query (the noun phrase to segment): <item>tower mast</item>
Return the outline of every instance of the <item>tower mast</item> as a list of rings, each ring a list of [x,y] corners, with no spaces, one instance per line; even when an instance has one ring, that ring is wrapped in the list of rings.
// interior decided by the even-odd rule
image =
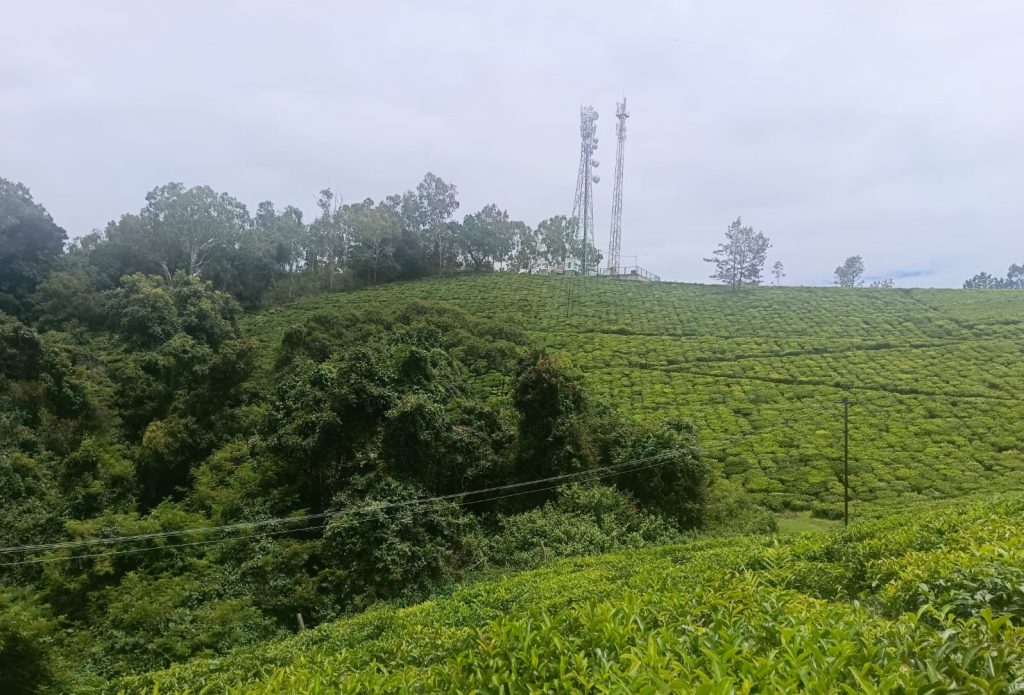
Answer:
[[[617,142],[616,161],[614,179],[612,212],[608,253],[608,275],[613,276],[618,275],[620,271],[621,233],[624,156],[624,145],[626,137],[626,120],[629,116],[626,107],[626,98],[624,97],[621,103],[617,103],[616,115],[617,121],[616,130]]]
[[[581,143],[580,160],[572,217],[582,236],[582,247],[581,272],[587,275],[589,267],[587,256],[590,249],[594,249],[594,221],[592,184],[600,182],[600,177],[591,171],[600,165],[593,155],[598,146],[595,122],[599,116],[592,106],[581,107],[580,118]]]

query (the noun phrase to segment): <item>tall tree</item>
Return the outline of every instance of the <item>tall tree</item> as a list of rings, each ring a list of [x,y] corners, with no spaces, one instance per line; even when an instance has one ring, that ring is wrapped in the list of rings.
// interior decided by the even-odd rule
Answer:
[[[777,260],[772,267],[772,273],[774,284],[777,286],[781,285],[782,278],[786,276],[782,262]]]
[[[713,257],[703,259],[716,265],[716,272],[711,275],[711,279],[716,279],[737,289],[747,286],[756,286],[761,284],[761,276],[766,259],[768,250],[771,246],[770,241],[763,233],[754,231],[752,227],[743,225],[739,216],[727,229],[725,241],[713,253]]]
[[[1012,264],[1007,271],[1006,282],[1010,289],[1024,289],[1024,264]]]
[[[288,206],[278,213],[272,201],[263,201],[258,206],[254,221],[261,243],[269,248],[278,272],[293,273],[301,267],[303,259],[302,245],[306,230],[303,220],[303,211],[293,206]]]
[[[1009,289],[1024,289],[1024,264],[1013,264],[1009,267],[1005,281]]]
[[[512,247],[512,228],[508,213],[494,204],[489,204],[476,213],[465,216],[463,223],[456,228],[455,242],[465,266],[476,272],[492,267],[508,255]]]
[[[437,262],[438,274],[442,273],[449,248],[451,232],[448,223],[459,206],[457,198],[457,186],[447,183],[441,178],[428,171],[416,189],[416,200],[421,230],[429,236],[433,245],[433,253]]]
[[[544,220],[539,223],[536,231],[541,247],[541,259],[550,266],[562,266],[571,258],[582,261],[585,257],[590,270],[596,269],[600,265],[601,254],[588,239],[585,244],[580,233],[577,220],[563,215],[558,215]]]
[[[385,208],[399,221],[400,231],[395,244],[394,259],[398,277],[405,279],[421,277],[429,272],[430,266],[427,256],[430,243],[421,229],[419,203],[414,192],[408,191],[402,194],[388,195],[380,205]]]
[[[108,226],[107,239],[116,245],[123,246],[132,254],[156,267],[169,285],[173,284],[175,273],[181,271],[187,276],[201,276],[212,258],[236,249],[241,242],[241,235],[252,224],[246,207],[235,198],[225,193],[218,193],[208,186],[185,187],[182,183],[173,182],[154,189],[146,195],[147,204],[138,215],[125,215],[118,222]],[[149,267],[137,267],[133,270],[149,271]]]
[[[536,232],[540,243],[542,258],[549,265],[563,265],[571,253],[576,231],[576,225],[574,220],[563,215],[558,215],[539,222]]]
[[[384,276],[390,278],[394,273],[395,268],[394,257],[395,247],[401,235],[401,221],[390,206],[384,204],[376,205],[370,198],[360,203],[344,206],[342,213],[345,228],[351,239],[352,246],[349,260],[352,267],[357,273],[362,273],[370,282],[377,282],[383,272]]]
[[[521,222],[517,221],[511,223],[511,236],[512,244],[508,259],[508,269],[514,272],[532,272],[537,266],[541,259],[539,235],[536,230]]]
[[[348,242],[340,211],[341,198],[334,193],[330,188],[320,190],[317,203],[321,215],[309,226],[305,251],[306,268],[326,275],[329,289],[333,289],[335,276],[344,265]]]
[[[0,309],[19,316],[24,317],[29,308],[27,300],[46,276],[55,260],[61,255],[67,236],[65,230],[57,225],[43,206],[35,202],[28,188],[22,184],[0,178]]]
[[[855,287],[863,284],[861,277],[864,272],[864,265],[862,257],[858,255],[849,257],[843,263],[835,269],[835,285],[842,287]]]

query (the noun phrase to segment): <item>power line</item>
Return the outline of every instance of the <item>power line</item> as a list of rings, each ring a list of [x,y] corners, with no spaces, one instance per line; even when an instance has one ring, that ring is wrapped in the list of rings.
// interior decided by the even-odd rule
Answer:
[[[653,456],[641,458],[618,464],[544,478],[469,491],[363,507],[352,508],[292,517],[282,517],[252,522],[114,537],[0,548],[0,554],[37,552],[102,545],[110,545],[223,531],[251,530],[281,523],[292,523],[331,518],[363,512],[370,512],[425,504],[434,502],[519,488],[558,481],[570,481],[574,478],[587,479],[597,479],[662,465],[672,456],[680,452],[673,450]],[[183,544],[165,547],[178,547],[282,533],[282,531],[269,531],[264,534],[257,534]],[[506,495],[466,501],[462,505],[482,503],[516,495]],[[515,494],[527,494],[560,487],[556,485],[546,488],[531,489]],[[5,566],[29,564],[29,560],[0,564]],[[101,553],[80,557],[101,557]],[[293,531],[299,531],[315,527],[304,527]],[[147,548],[135,550],[154,550],[162,548]],[[647,466],[635,465],[656,462]]]
[[[54,562],[62,562],[80,559],[94,559],[98,558],[206,545],[302,532],[319,530],[329,527],[329,522],[318,525],[273,531],[265,531],[252,534],[161,546],[109,551],[98,553],[89,553],[60,557],[45,557],[0,563],[0,567],[6,567]],[[518,496],[556,489],[576,481],[570,481],[554,485],[463,502],[463,506],[485,503]],[[617,470],[600,475],[592,475],[586,480],[597,480],[624,473],[631,473],[664,465],[667,461],[663,460],[659,462],[624,470]],[[363,508],[350,511],[378,511],[400,506],[399,504]],[[423,504],[418,509],[425,509],[427,505]],[[285,518],[285,522],[294,520]],[[422,502],[434,501],[426,499]]]

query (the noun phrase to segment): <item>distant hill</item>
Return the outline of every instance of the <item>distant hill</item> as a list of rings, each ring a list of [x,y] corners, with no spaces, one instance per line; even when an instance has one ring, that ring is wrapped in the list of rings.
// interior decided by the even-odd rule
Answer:
[[[851,481],[855,510],[902,505],[913,500],[948,497],[1024,486],[1024,291],[917,290],[766,287],[740,291],[717,286],[517,275],[494,273],[389,284],[357,292],[323,295],[247,317],[244,329],[261,342],[264,362],[270,363],[284,329],[311,315],[351,309],[391,309],[415,298],[449,302],[480,316],[505,318],[581,368],[594,390],[641,420],[656,412],[678,414],[694,423],[706,453],[749,493],[776,510],[808,510],[833,518],[841,512],[842,421],[839,399],[850,396]],[[480,387],[500,390],[508,385],[488,383]]]

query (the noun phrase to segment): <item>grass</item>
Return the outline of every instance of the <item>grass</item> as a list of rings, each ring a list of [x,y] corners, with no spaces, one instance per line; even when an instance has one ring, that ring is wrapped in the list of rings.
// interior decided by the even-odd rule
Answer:
[[[463,587],[448,596],[407,608],[382,606],[282,641],[122,681],[122,692],[312,693],[431,692],[630,692],[1003,693],[1024,683],[1024,534],[1018,521],[1024,511],[1024,495],[1007,495],[979,502],[940,504],[884,519],[854,523],[847,532],[761,537],[706,538],[680,545],[554,563],[541,569]]]
[[[527,331],[535,341],[578,365],[593,391],[642,420],[681,415],[696,425],[706,456],[757,500],[781,513],[808,512],[833,519],[842,509],[840,398],[851,396],[851,489],[855,507],[898,507],[906,503],[1024,487],[1024,291],[903,290],[816,288],[760,288],[736,292],[724,287],[670,283],[635,283],[593,278],[574,280],[572,312],[568,317],[566,279],[494,273],[390,284],[357,292],[322,295],[245,318],[245,329],[261,343],[263,364],[270,365],[284,329],[317,313],[370,309],[390,311],[413,299],[445,301],[482,316],[497,316]],[[482,386],[498,392],[510,386],[499,380]]]
[[[842,527],[842,521],[812,517],[809,512],[795,512],[780,515],[778,519],[778,534],[791,534],[811,532],[823,532],[834,531]]]

